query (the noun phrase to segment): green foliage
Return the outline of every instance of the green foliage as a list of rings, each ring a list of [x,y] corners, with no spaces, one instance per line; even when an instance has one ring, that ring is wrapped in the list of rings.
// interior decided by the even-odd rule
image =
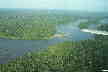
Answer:
[[[103,63],[102,56],[100,53],[102,53],[102,49],[106,47],[107,46],[108,46],[107,42],[106,44],[101,41],[91,40],[84,40],[86,41],[74,42],[66,42],[62,43],[52,46],[50,46],[47,50],[43,50],[39,52],[31,52],[29,53],[24,56],[18,57],[16,60],[12,61],[11,61],[7,64],[2,64],[0,65],[1,71],[2,72],[96,72],[96,70],[101,70],[102,68]]]
[[[97,18],[93,20],[91,20],[87,19],[89,20],[85,22],[81,22],[79,25],[80,30],[81,29],[90,27],[89,26],[89,25],[96,24],[96,25],[100,23],[97,21],[101,20]]]
[[[108,44],[108,40],[105,40],[108,38],[106,35],[106,37],[104,36],[106,39],[98,39],[102,37],[102,36],[97,37],[97,35],[96,35],[94,40],[87,40],[76,42],[66,42],[58,44],[51,46],[49,46],[47,50],[43,50],[39,52],[32,52],[28,53],[23,56],[19,57],[12,61],[10,61],[6,64],[0,64],[0,72],[99,72],[96,70],[100,70],[104,68],[106,68],[107,70],[108,67],[104,65],[108,64],[107,59],[108,54],[107,51]],[[36,13],[31,15],[25,15],[24,13],[24,16],[20,15],[15,16],[11,16],[9,12],[8,14],[9,16],[4,17],[0,19],[0,37],[4,38],[13,39],[19,39],[32,40],[43,39],[47,39],[51,36],[56,32],[56,25],[59,24],[66,24],[72,20],[72,17],[70,16],[62,15],[50,14],[52,15],[42,14],[40,13],[36,15]],[[92,21],[91,20],[80,24],[79,27],[82,28],[88,28],[89,25],[94,24],[98,24],[97,18],[96,20]],[[105,26],[100,27],[102,28],[103,27],[106,29],[108,28]],[[103,53],[104,51],[104,55]]]
[[[98,26],[98,30],[107,31],[108,31],[108,24],[102,24]]]
[[[106,35],[95,35],[95,39],[101,41],[102,41],[100,45],[102,53],[101,51],[100,55],[102,56],[102,66],[104,69],[108,69],[108,36]],[[99,28],[96,29],[104,31],[108,31],[108,24],[103,24],[97,27]]]
[[[79,27],[81,28],[79,29],[88,28],[88,24],[86,23],[80,23]]]
[[[1,38],[16,39],[32,40],[43,39],[47,39],[51,36],[56,32],[56,25],[59,24],[63,24],[67,23],[71,21],[71,17],[69,16],[62,15],[50,16],[50,13],[49,15],[43,14],[45,15],[41,14],[43,15],[39,14],[41,15],[28,16],[24,15],[25,16],[15,16],[17,17],[11,16],[7,16],[7,18],[5,18],[5,17],[0,20],[0,36]]]

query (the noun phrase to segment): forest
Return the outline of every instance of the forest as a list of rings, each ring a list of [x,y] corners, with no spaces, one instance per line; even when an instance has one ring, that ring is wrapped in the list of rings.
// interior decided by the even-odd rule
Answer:
[[[53,45],[50,45],[46,48],[48,49],[40,49],[40,51],[35,51],[35,50],[28,52],[21,56],[18,56],[14,59],[10,60],[6,63],[4,64],[0,64],[0,72],[99,72],[103,69],[108,69],[107,63],[108,57],[107,49],[108,45],[108,36],[93,34],[94,37],[90,39],[76,41],[72,41],[66,40],[60,43],[57,43]],[[33,15],[25,14],[25,16],[22,12],[23,16],[18,13],[13,16],[12,17],[11,14],[5,16],[5,14],[0,16],[0,39],[9,40],[49,40],[51,36],[53,36],[57,31],[57,25],[63,24],[62,25],[70,23],[74,25],[73,22],[79,20],[83,19],[87,20],[83,22],[83,21],[78,24],[79,29],[88,28],[89,28],[89,25],[94,24],[96,25],[96,29],[99,30],[108,31],[108,24],[99,24],[99,21],[104,18],[102,17],[83,17],[81,18],[77,16],[67,15],[63,13],[64,14],[58,12],[58,14],[55,13],[51,14],[37,14],[33,13]],[[0,56],[1,59],[3,57],[1,56]]]

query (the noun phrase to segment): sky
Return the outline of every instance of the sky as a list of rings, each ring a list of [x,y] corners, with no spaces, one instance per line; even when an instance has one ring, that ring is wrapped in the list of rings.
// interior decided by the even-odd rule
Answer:
[[[0,0],[0,8],[30,8],[45,9],[63,9],[72,10],[76,10],[91,11],[106,11],[104,12],[108,11],[108,0]]]

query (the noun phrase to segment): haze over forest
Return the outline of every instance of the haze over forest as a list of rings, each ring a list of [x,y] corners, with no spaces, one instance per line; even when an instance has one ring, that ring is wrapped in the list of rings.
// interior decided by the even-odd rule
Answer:
[[[93,11],[98,12],[107,12],[108,10],[108,3],[107,5],[108,1],[106,0],[10,0],[12,1],[8,0],[3,0],[1,1],[0,2],[0,8],[29,8],[44,9],[59,9],[70,10],[74,10],[87,11],[92,12],[90,11],[95,12]]]

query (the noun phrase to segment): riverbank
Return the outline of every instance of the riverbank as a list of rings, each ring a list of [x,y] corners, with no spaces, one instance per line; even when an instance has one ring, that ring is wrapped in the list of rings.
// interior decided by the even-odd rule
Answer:
[[[103,58],[101,58],[100,54],[96,54],[98,53],[102,53],[103,54],[101,49],[105,48],[108,42],[106,42],[103,44],[102,45],[103,41],[91,40],[82,40],[84,41],[76,42],[70,42],[66,41],[68,42],[59,43],[55,45],[49,46],[47,50],[42,50],[38,52],[30,52],[23,56],[21,56],[14,60],[9,62],[10,63],[4,64],[0,64],[0,69],[1,67],[0,71],[4,72],[9,71],[19,71],[17,72],[22,71],[20,72],[25,71],[23,72],[30,71],[40,71],[44,72],[45,71],[49,72],[50,70],[50,72],[57,71],[62,72],[60,71],[67,72],[71,71],[76,72],[74,71],[81,72],[89,72],[93,71],[96,72],[98,69],[98,71],[102,70],[104,66],[104,65],[100,63],[103,62]]]

